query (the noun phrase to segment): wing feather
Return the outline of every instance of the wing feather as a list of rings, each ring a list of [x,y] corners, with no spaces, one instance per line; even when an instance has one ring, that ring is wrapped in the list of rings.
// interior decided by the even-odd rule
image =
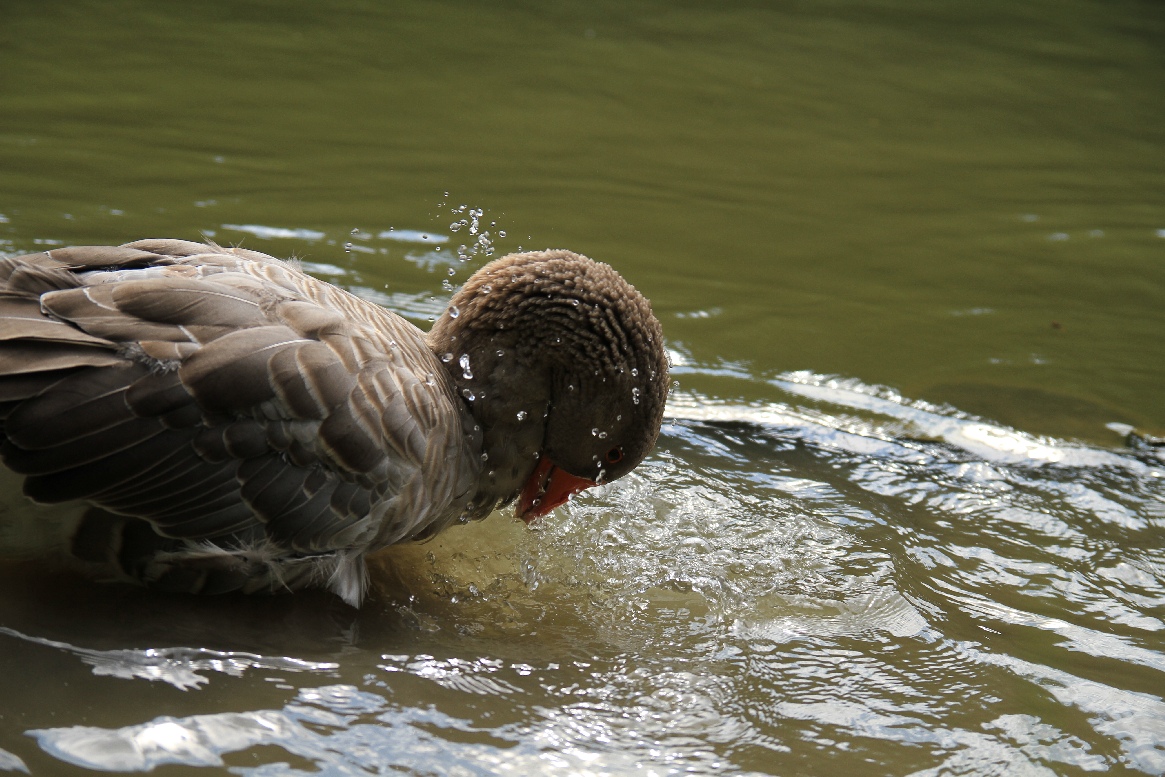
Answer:
[[[201,567],[182,568],[181,560],[151,561],[140,554],[176,553],[186,541],[210,541],[238,553],[261,538],[289,555],[345,552],[415,535],[431,523],[459,513],[465,477],[460,404],[419,332],[398,317],[257,252],[169,240],[147,240],[121,247],[77,247],[0,260],[0,452],[11,469],[25,475],[25,493],[42,503],[84,498],[114,513],[144,519],[170,540],[157,544],[140,537],[122,548],[123,567],[151,571],[171,584],[211,585],[204,553]],[[236,566],[212,585],[243,587]],[[450,469],[454,488],[432,476]],[[292,577],[306,581],[313,576],[298,570]],[[133,521],[116,525],[139,532]]]

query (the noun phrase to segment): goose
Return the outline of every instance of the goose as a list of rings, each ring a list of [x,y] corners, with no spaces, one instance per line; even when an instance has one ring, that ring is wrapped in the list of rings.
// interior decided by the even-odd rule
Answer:
[[[423,540],[458,522],[476,521],[509,504],[526,523],[541,518],[582,490],[624,476],[643,460],[658,438],[669,380],[662,331],[648,301],[610,266],[564,249],[517,253],[491,261],[468,279],[428,333],[372,302],[301,272],[297,264],[251,250],[167,239],[148,239],[117,246],[77,246],[0,259],[0,457],[35,503],[81,502],[88,506],[69,539],[74,556],[113,565],[120,575],[161,590],[198,593],[268,592],[323,586],[358,607],[368,586],[364,555],[395,543]]]

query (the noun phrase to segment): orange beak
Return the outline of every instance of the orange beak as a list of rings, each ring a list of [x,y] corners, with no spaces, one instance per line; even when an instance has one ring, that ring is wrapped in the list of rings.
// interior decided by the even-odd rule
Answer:
[[[575,476],[559,468],[548,457],[543,456],[522,489],[516,509],[516,516],[528,524],[537,518],[545,515],[568,500],[572,495],[597,484],[596,482]]]

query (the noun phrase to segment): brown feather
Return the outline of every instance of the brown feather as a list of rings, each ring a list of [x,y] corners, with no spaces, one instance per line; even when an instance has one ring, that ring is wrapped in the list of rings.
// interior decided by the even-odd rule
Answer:
[[[362,588],[362,553],[402,539],[429,535],[463,517],[481,517],[512,498],[540,455],[562,457],[574,474],[595,461],[594,418],[609,426],[618,414],[627,470],[644,456],[658,430],[667,376],[660,331],[645,300],[609,268],[565,251],[522,254],[497,260],[472,277],[455,300],[462,316],[443,315],[428,338],[398,316],[259,252],[151,238],[121,247],[79,246],[0,260],[0,453],[36,501],[88,500],[95,508],[74,537],[79,556],[108,559],[146,583],[172,590],[250,591],[328,583],[350,602],[358,603]],[[471,359],[474,378],[458,359],[443,365],[433,349]],[[577,396],[554,395],[567,382],[578,386]]]

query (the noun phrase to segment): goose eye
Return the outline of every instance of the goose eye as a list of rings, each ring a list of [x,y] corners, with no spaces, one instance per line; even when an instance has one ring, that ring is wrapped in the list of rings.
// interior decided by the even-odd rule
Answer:
[[[610,464],[615,464],[622,460],[623,454],[619,447],[615,447],[606,452],[606,461]]]

